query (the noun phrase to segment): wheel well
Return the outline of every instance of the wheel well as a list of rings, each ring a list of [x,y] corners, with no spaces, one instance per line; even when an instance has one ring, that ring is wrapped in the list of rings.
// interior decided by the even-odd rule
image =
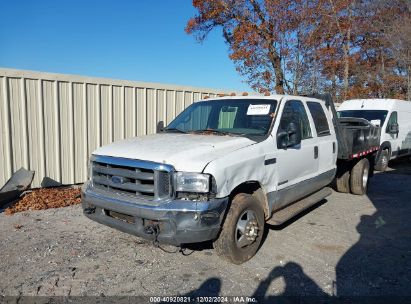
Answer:
[[[231,193],[230,194],[230,203],[234,197],[238,194],[240,193],[244,193],[252,195],[255,199],[257,199],[263,208],[266,219],[268,216],[268,202],[267,197],[260,184],[258,181],[247,181],[235,187]]]
[[[388,157],[391,158],[391,146],[390,142],[383,142],[380,146],[379,154],[384,150],[387,149],[389,154]],[[379,155],[377,156],[379,157]]]

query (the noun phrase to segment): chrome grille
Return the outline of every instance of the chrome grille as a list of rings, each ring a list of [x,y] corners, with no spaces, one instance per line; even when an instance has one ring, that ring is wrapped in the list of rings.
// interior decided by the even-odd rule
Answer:
[[[161,164],[117,158],[105,157],[99,157],[93,157],[91,163],[91,174],[93,187],[118,194],[140,197],[147,200],[153,200],[171,197],[171,182],[170,173],[166,166]]]

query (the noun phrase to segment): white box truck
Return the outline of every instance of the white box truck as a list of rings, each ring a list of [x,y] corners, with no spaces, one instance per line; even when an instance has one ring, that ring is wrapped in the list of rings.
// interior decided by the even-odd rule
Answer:
[[[376,159],[375,169],[379,171],[385,171],[388,165],[388,161],[397,158],[411,155],[411,102],[407,101],[392,99],[358,99],[344,101],[338,109],[338,116],[341,118],[353,117],[366,119],[375,125],[379,125],[381,128],[380,147]]]

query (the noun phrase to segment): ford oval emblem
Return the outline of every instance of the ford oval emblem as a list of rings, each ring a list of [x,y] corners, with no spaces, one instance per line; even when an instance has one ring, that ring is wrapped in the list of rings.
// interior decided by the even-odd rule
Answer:
[[[124,177],[116,176],[112,176],[111,179],[112,183],[117,184],[124,184],[126,182]]]

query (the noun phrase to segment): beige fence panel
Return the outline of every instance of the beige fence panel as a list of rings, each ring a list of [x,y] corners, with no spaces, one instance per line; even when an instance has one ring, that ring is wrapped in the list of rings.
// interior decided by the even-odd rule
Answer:
[[[17,169],[24,167],[36,172],[32,187],[39,187],[45,177],[63,184],[81,183],[87,179],[87,158],[98,147],[125,138],[155,133],[158,121],[163,121],[167,124],[186,107],[208,95],[213,97],[217,94],[227,92],[209,89],[130,81],[47,73],[0,68],[0,186],[4,184]]]

